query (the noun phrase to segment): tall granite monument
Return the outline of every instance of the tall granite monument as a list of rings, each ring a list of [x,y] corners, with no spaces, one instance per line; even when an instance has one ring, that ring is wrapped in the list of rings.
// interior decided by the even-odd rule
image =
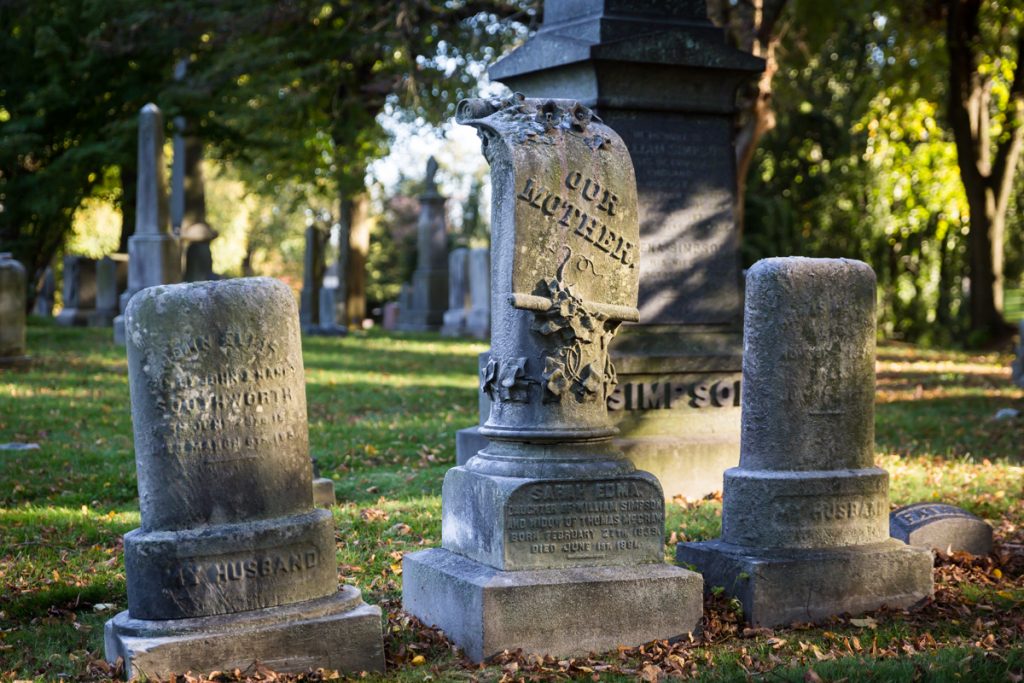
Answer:
[[[407,313],[404,307],[400,312],[399,329],[409,331],[437,331],[442,327],[444,314],[447,307],[448,275],[446,199],[438,191],[435,180],[438,167],[436,160],[431,156],[427,165],[424,193],[419,197],[420,212],[417,230],[417,266],[413,274],[411,289],[411,302]]]
[[[467,100],[458,105],[458,122],[478,128],[492,172],[493,200],[492,229],[492,349],[480,381],[492,400],[488,421],[481,430],[492,442],[465,465],[448,470],[442,492],[442,547],[405,555],[403,566],[403,607],[426,623],[437,625],[475,661],[508,649],[564,656],[683,636],[697,628],[702,612],[702,580],[697,574],[663,563],[665,505],[656,477],[636,469],[615,446],[605,401],[616,380],[607,345],[623,321],[636,320],[639,253],[635,181],[629,157],[620,138],[583,106],[570,100],[529,100],[515,95],[507,100]]]
[[[148,288],[131,299],[125,316],[141,525],[123,538],[129,607],[105,624],[105,656],[111,661],[123,656],[127,673],[167,679],[172,672],[245,669],[257,661],[280,672],[298,672],[320,667],[350,671],[383,671],[381,611],[364,603],[357,588],[338,584],[334,525],[331,513],[313,507],[300,333],[295,302],[287,285],[269,278],[249,278]]]
[[[134,294],[148,287],[179,282],[181,277],[181,261],[178,241],[170,232],[163,151],[164,139],[163,116],[156,104],[147,104],[141,109],[139,117],[137,179],[136,222],[135,232],[128,240],[129,257],[127,290],[121,295],[120,306],[122,314],[114,319],[114,339],[116,343],[125,344],[123,313]]]
[[[23,265],[9,252],[0,252],[0,368],[25,364],[29,361],[26,350],[27,273]]]
[[[889,484],[887,471],[874,466],[875,314],[876,280],[871,268],[860,261],[794,258],[760,260],[747,274],[744,332],[742,451],[739,466],[725,472],[721,538],[710,542],[678,544],[677,559],[698,569],[709,586],[720,586],[742,602],[744,615],[751,624],[768,627],[822,619],[845,612],[859,613],[883,606],[905,608],[927,598],[932,590],[932,558],[930,552],[889,538]]]
[[[611,348],[621,382],[607,402],[621,431],[619,444],[637,466],[658,475],[667,495],[701,496],[720,488],[722,471],[738,462],[739,450],[742,291],[741,287],[738,231],[735,221],[736,188],[733,137],[737,86],[763,69],[763,61],[726,45],[725,33],[708,22],[705,0],[545,0],[543,25],[534,37],[490,69],[490,77],[532,97],[571,97],[590,107],[622,137],[635,165],[639,206],[642,261],[639,294],[640,323],[625,326]]]

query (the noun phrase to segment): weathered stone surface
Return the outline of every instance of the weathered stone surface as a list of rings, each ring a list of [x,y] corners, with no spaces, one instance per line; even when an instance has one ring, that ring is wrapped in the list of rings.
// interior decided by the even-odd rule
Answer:
[[[947,504],[923,502],[905,506],[891,512],[889,518],[891,536],[910,545],[932,549],[942,552],[967,552],[974,555],[985,556],[992,552],[993,528],[984,520],[959,507]]]
[[[792,258],[762,259],[748,271],[744,333],[742,444],[740,465],[725,472],[721,541],[678,544],[677,559],[697,566],[711,585],[721,585],[744,602],[748,621],[767,626],[877,608],[884,604],[906,606],[931,594],[930,558],[914,547],[894,545],[888,538],[888,474],[873,465],[873,433],[875,322],[875,276],[866,264],[856,261]]]
[[[488,339],[490,335],[490,247],[470,249],[468,262],[469,274],[470,307],[466,322],[467,331],[470,336],[479,339]]]
[[[10,252],[0,252],[0,367],[26,363],[28,359],[26,352],[26,326],[27,276],[25,268],[19,261],[15,260]]]
[[[399,329],[410,331],[435,331],[441,328],[446,307],[448,286],[447,253],[447,235],[446,198],[439,194],[435,182],[435,175],[438,169],[437,163],[432,156],[428,162],[425,182],[426,190],[419,198],[420,213],[417,231],[417,267],[414,272],[407,307],[403,305],[400,314]]]
[[[281,673],[299,673],[320,667],[351,672],[384,670],[380,608],[363,603],[356,588],[343,585],[338,592],[328,597],[273,608],[230,615],[176,620],[142,620],[132,618],[126,610],[105,624],[106,658],[111,661],[122,656],[128,678],[145,676],[167,679],[173,673],[245,670],[256,662]]]
[[[448,309],[444,314],[441,335],[454,337],[463,335],[466,331],[467,317],[466,302],[468,286],[467,274],[469,249],[461,247],[451,251],[448,260],[448,273],[449,277],[448,292]]]
[[[75,255],[65,255],[63,262],[63,308],[56,318],[56,323],[63,326],[87,326],[94,316],[96,307],[97,286],[96,275],[97,260]]]
[[[439,627],[476,662],[499,653],[520,648],[529,653],[575,656],[664,639],[677,639],[697,630],[702,616],[702,578],[697,574],[663,564],[654,564],[503,572],[438,548],[404,555],[403,562],[403,608],[428,624]]]
[[[887,606],[893,608],[909,608],[931,596],[932,576],[931,554],[893,540],[870,544],[819,549],[748,548],[716,540],[703,543],[679,544],[677,551],[678,563],[696,568],[703,576],[706,588],[723,587],[727,594],[741,601],[745,620],[753,626],[770,627],[823,620],[842,613],[857,614]]]
[[[334,483],[331,479],[324,477],[313,478],[313,496],[314,504],[318,507],[330,508],[337,504],[336,493]]]
[[[742,302],[738,230],[736,225],[734,124],[736,87],[763,69],[763,61],[728,45],[724,32],[710,23],[704,0],[545,0],[543,25],[531,39],[489,69],[489,76],[533,97],[571,97],[590,107],[624,139],[636,171],[643,269],[639,286],[640,323],[626,325],[611,346],[623,391],[608,403],[620,432],[618,444],[636,466],[659,476],[667,496],[683,495],[694,499],[721,488],[721,472],[739,460],[739,406],[709,401],[706,387],[737,382],[742,364],[740,325]],[[669,396],[658,405],[654,398],[667,388]],[[638,396],[642,385],[654,390]]]
[[[120,300],[121,315],[114,319],[114,343],[125,344],[125,327],[124,313],[131,298],[139,291],[148,287],[179,282],[181,278],[181,261],[178,241],[170,232],[163,151],[164,139],[162,114],[155,104],[147,104],[141,109],[139,117],[137,175],[136,218],[135,232],[129,239],[128,286]]]
[[[299,325],[291,290],[277,279],[253,278],[145,288],[132,298],[125,313],[130,387],[142,526],[124,537],[129,610],[108,625],[107,659],[131,652],[138,666],[184,666],[183,662],[205,662],[206,669],[232,667],[240,656],[262,659],[285,656],[293,645],[304,647],[312,636],[336,644],[337,638],[322,635],[330,628],[353,629],[357,640],[380,639],[380,621],[361,619],[368,608],[333,599],[338,590],[333,518],[328,510],[314,510]],[[319,645],[289,652],[297,661],[345,662],[338,656],[322,657]],[[366,657],[362,654],[339,668],[363,668]]]
[[[615,384],[615,371],[608,357],[608,344],[623,321],[636,319],[638,232],[635,185],[628,155],[617,135],[578,103],[561,100],[537,101],[514,96],[505,100],[460,102],[458,120],[479,129],[492,170],[492,350],[481,361],[481,389],[489,396],[487,418],[479,431],[491,444],[446,474],[442,497],[442,548],[404,557],[404,608],[426,622],[440,625],[474,660],[516,647],[560,656],[687,635],[697,627],[701,611],[700,577],[663,563],[664,497],[655,477],[635,469],[613,446],[606,401]]]

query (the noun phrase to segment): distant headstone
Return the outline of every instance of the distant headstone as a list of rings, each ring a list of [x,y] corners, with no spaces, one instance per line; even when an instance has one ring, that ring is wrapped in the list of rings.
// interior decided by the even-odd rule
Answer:
[[[316,507],[330,508],[337,504],[336,492],[333,481],[329,478],[321,476],[317,460],[313,457],[312,461],[313,475],[312,483],[313,501]]]
[[[138,292],[149,287],[181,281],[181,261],[178,241],[170,232],[163,151],[164,141],[163,118],[158,106],[147,103],[139,113],[136,214],[135,232],[129,239],[128,289],[121,295],[120,304],[121,315],[114,319],[114,341],[124,345],[124,313],[131,298]]]
[[[475,662],[507,649],[564,656],[684,636],[698,627],[702,613],[702,581],[697,574],[663,563],[665,511],[663,495],[656,478],[633,467],[612,444],[613,430],[604,401],[616,381],[606,347],[622,321],[637,318],[638,240],[635,182],[629,156],[617,135],[578,103],[565,100],[527,100],[517,95],[503,101],[467,100],[458,105],[458,121],[478,128],[492,169],[494,254],[492,350],[481,382],[494,401],[482,432],[492,443],[463,466],[448,470],[442,493],[442,547],[405,555],[403,562],[403,608],[428,624],[438,625]]]
[[[464,334],[466,330],[467,318],[466,302],[468,291],[467,271],[469,250],[463,247],[450,251],[448,261],[448,273],[449,277],[448,290],[448,310],[444,313],[441,331],[442,336],[456,337]]]
[[[993,528],[984,520],[956,506],[946,504],[922,502],[902,507],[890,513],[890,535],[910,545],[928,548],[944,552],[965,552],[984,557],[992,552]]]
[[[410,313],[413,303],[413,294],[411,284],[407,283],[403,283],[400,288],[398,303],[397,320],[397,329],[401,330],[407,327],[410,319]]]
[[[322,286],[319,291],[319,320],[316,326],[309,326],[303,331],[307,334],[322,336],[345,336],[348,332],[347,328],[338,324],[337,316],[338,308],[337,296],[340,288]]]
[[[34,308],[34,314],[41,317],[52,317],[55,301],[56,283],[54,271],[51,266],[47,266],[44,272],[42,283],[37,293]]]
[[[95,316],[97,299],[97,263],[95,259],[74,255],[65,255],[63,261],[63,308],[56,318],[56,324],[64,326],[87,326]]]
[[[27,276],[25,268],[10,252],[0,252],[0,367],[25,364],[29,359],[26,353],[26,320],[27,292]]]
[[[287,285],[269,278],[250,278],[147,288],[133,297],[126,312],[127,350],[142,526],[123,539],[129,608],[106,623],[105,648],[109,662],[123,656],[127,674],[166,678],[173,672],[245,669],[257,661],[280,672],[300,672],[320,667],[350,671],[384,671],[380,609],[365,604],[354,586],[338,587],[334,524],[330,512],[313,508],[301,342],[295,302]]]
[[[724,31],[709,22],[705,0],[545,0],[541,28],[526,43],[489,69],[490,77],[532,97],[572,97],[591,108],[623,138],[636,170],[643,265],[639,293],[640,323],[626,325],[611,347],[620,382],[608,403],[620,433],[619,444],[636,466],[657,475],[667,496],[700,497],[720,489],[723,471],[739,459],[742,299],[734,142],[737,88],[763,70],[765,62],[728,44]]]
[[[426,189],[420,197],[420,214],[417,229],[417,267],[413,274],[410,308],[407,313],[403,309],[400,329],[411,331],[436,331],[441,328],[447,303],[448,278],[446,198],[440,195],[436,187],[435,176],[438,169],[437,163],[432,156],[427,164]]]
[[[303,283],[300,295],[300,320],[303,331],[308,331],[318,326],[319,322],[319,294],[322,284],[324,269],[324,237],[322,231],[315,226],[311,225],[306,228],[303,276]]]
[[[400,312],[400,304],[396,301],[392,301],[384,304],[382,311],[382,328],[389,331],[397,329]]]
[[[794,258],[759,260],[747,274],[744,336],[742,451],[740,465],[725,472],[721,538],[710,542],[678,544],[677,559],[698,569],[709,586],[719,586],[741,601],[745,618],[752,624],[765,627],[818,620],[845,612],[859,613],[883,606],[908,607],[931,595],[932,587],[932,554],[888,538],[888,473],[874,465],[875,309],[876,283],[872,269],[860,261]]]
[[[96,309],[90,324],[97,326],[110,326],[119,312],[118,271],[118,262],[109,257],[105,257],[96,263]]]
[[[467,315],[466,327],[469,335],[477,339],[489,339],[490,333],[490,251],[489,247],[470,249],[468,262],[469,274],[470,309]]]

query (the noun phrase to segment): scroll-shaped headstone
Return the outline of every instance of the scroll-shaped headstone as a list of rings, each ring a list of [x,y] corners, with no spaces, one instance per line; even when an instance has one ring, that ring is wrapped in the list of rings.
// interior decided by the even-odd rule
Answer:
[[[638,232],[635,182],[629,157],[620,138],[586,108],[573,101],[512,98],[502,101],[469,100],[459,104],[458,121],[478,128],[492,172],[492,351],[481,375],[481,388],[491,396],[490,415],[480,431],[492,442],[465,465],[448,471],[443,488],[442,547],[404,557],[404,607],[425,622],[438,625],[476,661],[507,648],[566,655],[684,635],[693,630],[701,617],[701,580],[697,574],[663,564],[664,503],[660,486],[651,474],[637,471],[612,444],[612,429],[605,402],[616,380],[607,347],[622,321],[637,320]]]
[[[9,252],[1,252],[0,257],[0,367],[25,364],[29,359],[26,353],[26,331],[27,275],[24,266]]]
[[[886,605],[905,608],[929,596],[932,587],[930,554],[888,538],[888,473],[874,465],[875,276],[869,266],[856,260],[791,258],[762,259],[751,268],[747,276],[744,336],[742,444],[740,465],[725,472],[721,540],[678,544],[678,561],[696,566],[710,585],[719,586],[742,601],[745,619],[756,625],[771,626],[821,619],[845,612],[858,613]]]
[[[938,503],[922,502],[898,508],[889,514],[890,535],[910,545],[928,548],[943,552],[967,552],[973,555],[985,556],[992,552],[993,528],[984,520],[965,510],[953,505]]]
[[[106,654],[109,661],[123,656],[128,670],[166,678],[172,672],[243,669],[257,659],[293,672],[318,667],[352,670],[382,670],[383,664],[379,608],[366,606],[355,587],[338,587],[332,514],[313,507],[304,382],[298,319],[292,293],[283,283],[265,277],[147,288],[133,298],[125,315],[141,526],[124,536],[128,609],[107,623]]]

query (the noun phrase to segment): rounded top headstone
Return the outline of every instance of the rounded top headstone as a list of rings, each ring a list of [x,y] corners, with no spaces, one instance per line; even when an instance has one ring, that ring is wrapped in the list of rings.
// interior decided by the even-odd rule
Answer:
[[[740,468],[764,470],[832,470],[871,467],[873,463],[873,430],[876,278],[869,265],[856,260],[788,257],[760,260],[747,272],[745,305],[741,450]]]
[[[142,527],[146,531],[179,529],[283,516],[313,509],[300,332],[294,297],[286,285],[271,278],[243,278],[230,280],[150,287],[134,295],[126,310],[126,335]]]

